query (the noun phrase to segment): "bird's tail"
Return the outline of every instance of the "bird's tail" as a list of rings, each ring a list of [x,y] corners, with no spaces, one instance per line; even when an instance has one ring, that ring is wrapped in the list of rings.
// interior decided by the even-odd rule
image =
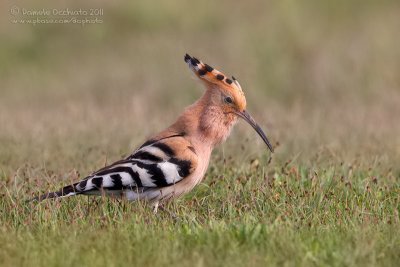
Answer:
[[[77,185],[80,183],[74,183],[76,184],[69,185],[64,187],[59,190],[54,192],[50,192],[45,194],[40,195],[31,199],[30,201],[39,201],[37,202],[47,199],[56,198],[72,196],[75,195],[83,193],[77,188]]]

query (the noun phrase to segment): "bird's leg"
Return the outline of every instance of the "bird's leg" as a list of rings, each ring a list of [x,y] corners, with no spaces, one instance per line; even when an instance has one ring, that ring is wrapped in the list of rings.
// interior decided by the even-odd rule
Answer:
[[[164,212],[166,213],[176,221],[180,220],[179,219],[178,215],[175,214],[175,213],[168,210],[162,206],[161,205],[157,208]]]
[[[156,214],[158,210],[159,204],[158,200],[157,203],[156,201],[153,205],[153,210],[154,214]]]

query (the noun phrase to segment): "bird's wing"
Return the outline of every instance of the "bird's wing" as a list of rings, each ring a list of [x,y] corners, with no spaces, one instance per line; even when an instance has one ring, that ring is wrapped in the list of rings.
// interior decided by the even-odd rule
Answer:
[[[144,144],[132,154],[125,159],[116,162],[95,172],[80,182],[74,184],[75,192],[84,194],[99,190],[122,190],[130,188],[160,188],[175,184],[192,174],[197,166],[197,154],[190,142],[180,135],[176,135],[156,140],[150,140]]]

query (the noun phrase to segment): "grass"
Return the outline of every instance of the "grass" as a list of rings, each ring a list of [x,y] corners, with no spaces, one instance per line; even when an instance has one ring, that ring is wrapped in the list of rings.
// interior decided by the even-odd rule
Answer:
[[[0,266],[74,266],[78,265],[109,266],[142,265],[165,266],[395,266],[400,260],[400,167],[400,75],[398,1],[336,1],[330,4],[322,1],[251,1],[236,4],[226,1],[204,1],[192,3],[176,0],[152,5],[141,0],[130,4],[87,1],[85,5],[65,3],[68,8],[104,8],[104,24],[81,27],[76,25],[11,25],[7,20],[0,24],[0,96]],[[28,198],[69,183],[129,153],[149,136],[169,125],[184,107],[200,96],[202,89],[194,83],[183,61],[186,51],[239,80],[247,97],[248,108],[277,148],[271,161],[264,145],[248,125],[238,123],[227,143],[215,150],[205,180],[188,195],[165,208],[179,216],[175,218],[166,212],[154,213],[143,203],[129,203],[123,200],[81,197],[45,202],[36,205],[24,202]],[[64,7],[48,1],[38,1],[27,8]],[[6,13],[0,20],[10,19]]]
[[[271,265],[308,266],[349,266],[360,265],[364,266],[391,265],[400,260],[399,195],[400,188],[398,178],[391,173],[365,169],[361,166],[334,166],[318,169],[287,165],[271,168],[264,163],[245,163],[239,170],[230,162],[224,163],[216,159],[218,163],[213,165],[205,181],[192,194],[177,202],[169,204],[166,208],[176,214],[178,219],[165,212],[161,212],[156,215],[143,203],[129,203],[125,201],[99,198],[78,197],[74,199],[44,202],[39,205],[24,202],[27,191],[41,191],[25,187],[41,183],[32,180],[27,183],[22,176],[16,177],[1,200],[0,257],[8,266],[40,266],[44,265],[73,266],[78,264],[102,266],[141,265],[167,265],[190,266],[194,265],[227,266]]]

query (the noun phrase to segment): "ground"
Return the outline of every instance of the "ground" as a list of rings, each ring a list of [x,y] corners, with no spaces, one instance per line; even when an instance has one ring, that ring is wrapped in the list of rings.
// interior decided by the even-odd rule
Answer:
[[[239,3],[207,1],[192,3],[170,1],[154,6],[138,0],[130,4],[88,1],[83,5],[65,2],[65,8],[104,8],[103,23],[95,25],[25,25],[10,23],[9,6],[3,5],[0,52],[0,259],[2,266],[142,266],[395,266],[400,260],[400,123],[400,77],[397,72],[400,66],[398,1],[336,1],[332,3],[309,1],[254,1]],[[25,201],[38,194],[56,189],[130,153],[149,136],[167,127],[182,110],[202,94],[202,87],[193,80],[183,60],[186,52],[239,80],[247,97],[248,110],[263,128],[276,148],[272,155],[250,126],[240,121],[226,143],[215,150],[205,180],[186,196],[163,207],[168,211],[155,214],[144,203],[83,196],[35,204]],[[54,8],[54,2],[40,2],[19,8]]]

